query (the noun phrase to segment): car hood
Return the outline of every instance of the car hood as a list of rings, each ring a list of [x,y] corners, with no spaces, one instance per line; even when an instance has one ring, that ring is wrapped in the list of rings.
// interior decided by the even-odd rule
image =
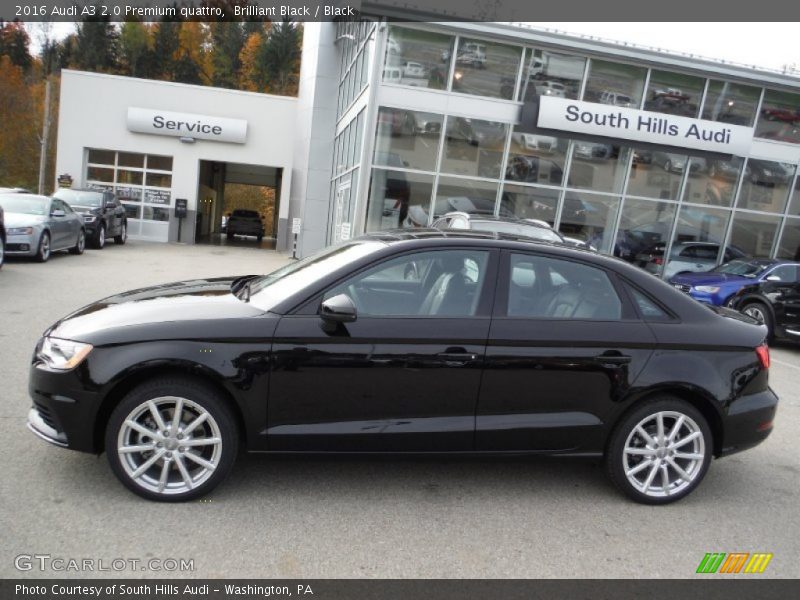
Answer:
[[[77,213],[82,214],[93,214],[97,215],[101,214],[102,210],[100,207],[85,206],[73,204],[70,204],[71,208]]]
[[[6,212],[4,218],[4,224],[7,229],[16,227],[33,226],[42,223],[47,219],[43,216],[33,215],[22,213]]]
[[[112,343],[136,339],[135,330],[146,331],[141,337],[152,339],[168,339],[178,337],[201,337],[204,333],[199,323],[212,321],[218,324],[226,321],[230,324],[237,320],[259,316],[265,313],[251,304],[241,301],[231,293],[231,284],[238,278],[228,277],[177,282],[129,291],[109,297],[84,307],[60,320],[47,331],[45,335],[93,343]]]
[[[698,273],[688,273],[674,276],[670,280],[671,283],[679,283],[688,284],[693,286],[702,285],[746,284],[754,279],[738,275],[713,272],[700,272]]]

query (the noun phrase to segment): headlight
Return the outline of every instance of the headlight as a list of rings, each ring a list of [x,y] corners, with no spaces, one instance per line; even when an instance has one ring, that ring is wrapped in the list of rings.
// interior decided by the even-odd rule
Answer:
[[[7,229],[7,235],[29,235],[33,233],[33,227],[19,227],[17,228],[11,228]]]
[[[45,337],[42,342],[38,355],[50,368],[58,370],[70,370],[80,364],[92,350],[93,346],[89,344],[56,338]]]
[[[718,292],[720,288],[719,286],[696,286],[693,288],[697,291],[704,293],[708,293],[712,294]]]
[[[84,221],[88,223],[94,222],[97,218],[95,215],[84,215]]]

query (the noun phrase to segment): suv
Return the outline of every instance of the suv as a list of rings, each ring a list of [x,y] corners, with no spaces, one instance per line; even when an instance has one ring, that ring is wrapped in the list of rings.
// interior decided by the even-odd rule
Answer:
[[[82,217],[88,242],[96,249],[103,249],[108,238],[113,237],[116,244],[125,244],[127,240],[127,217],[126,212],[122,204],[112,192],[98,189],[60,188],[52,196],[69,204],[72,209]]]
[[[670,257],[665,266],[664,254],[666,245],[663,241],[636,256],[636,262],[652,273],[659,276],[666,270],[665,278],[668,280],[677,274],[708,271],[718,264],[719,244],[715,242],[686,241],[673,243],[670,253]],[[727,247],[722,258],[722,262],[728,262],[735,259],[745,257],[744,253],[734,247]]]
[[[226,235],[229,240],[233,239],[234,235],[251,236],[255,236],[260,243],[263,239],[265,230],[262,218],[257,211],[240,209],[235,209],[227,220],[226,229]]]
[[[623,107],[630,107],[637,108],[635,101],[628,95],[617,92],[607,91],[603,91],[600,96],[600,103]]]

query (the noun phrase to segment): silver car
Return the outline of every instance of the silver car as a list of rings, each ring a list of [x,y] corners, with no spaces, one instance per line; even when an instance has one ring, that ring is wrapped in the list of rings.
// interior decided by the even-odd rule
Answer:
[[[39,195],[16,193],[0,193],[0,206],[4,207],[6,235],[6,256],[22,256],[33,257],[40,262],[46,262],[54,251],[67,250],[74,254],[82,254],[85,248],[85,232],[82,217],[77,214],[62,200]]]
[[[665,268],[664,259],[665,242],[661,242],[636,255],[636,262],[644,267],[648,271],[659,276],[666,270],[664,277],[668,280],[674,276],[680,274],[694,272],[705,272],[715,267],[718,263],[719,244],[715,242],[690,241],[673,243],[670,254],[670,258]],[[721,262],[726,262],[746,255],[739,250],[730,246],[726,248]]]

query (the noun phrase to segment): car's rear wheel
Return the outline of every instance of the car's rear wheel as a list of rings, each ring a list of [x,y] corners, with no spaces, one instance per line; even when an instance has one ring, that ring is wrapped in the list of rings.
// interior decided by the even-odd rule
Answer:
[[[689,494],[699,485],[706,473],[712,457],[712,436],[707,421],[699,411],[687,402],[670,396],[661,396],[647,401],[635,408],[622,418],[612,434],[606,455],[606,468],[613,483],[624,493],[637,502],[648,504],[665,504],[679,500]]]
[[[742,313],[754,319],[760,323],[766,326],[768,333],[768,338],[771,339],[773,335],[773,327],[771,315],[768,308],[762,302],[751,302],[744,305],[741,310]]]
[[[81,229],[77,240],[75,246],[74,246],[68,250],[72,254],[79,255],[84,253],[86,240],[85,231]]]
[[[96,233],[93,246],[97,249],[103,249],[105,245],[106,240],[105,225],[101,223]]]
[[[120,231],[119,235],[115,236],[114,239],[115,244],[122,245],[126,243],[127,239],[127,223],[123,221]]]
[[[125,486],[138,495],[152,500],[173,502],[193,500],[206,494],[219,484],[231,471],[239,446],[238,432],[233,415],[222,397],[207,386],[191,379],[169,377],[154,379],[139,386],[126,395],[112,413],[106,429],[105,446],[109,462],[115,474]]]
[[[50,258],[51,252],[50,237],[49,232],[45,231],[41,235],[38,248],[37,253],[35,257],[38,262],[46,262]]]
[[[0,235],[0,268],[2,268],[4,261],[5,246],[5,242],[4,238]]]

